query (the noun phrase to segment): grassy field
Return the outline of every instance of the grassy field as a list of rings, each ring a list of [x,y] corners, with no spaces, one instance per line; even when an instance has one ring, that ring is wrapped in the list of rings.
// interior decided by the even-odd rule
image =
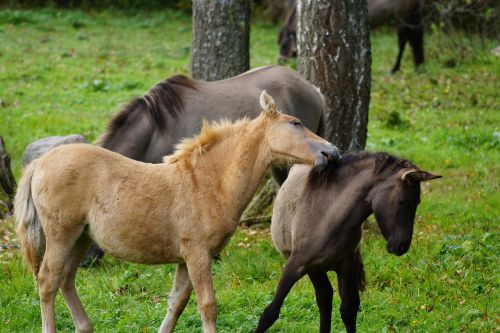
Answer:
[[[388,74],[396,54],[396,35],[392,28],[372,33],[373,61],[373,81],[367,149],[373,151],[384,150],[410,159],[423,168],[442,174],[444,179],[425,184],[410,252],[401,258],[386,253],[385,243],[373,220],[369,221],[362,244],[368,281],[367,289],[362,295],[362,308],[358,318],[359,332],[499,332],[500,234],[500,59],[488,51],[497,44],[487,40],[483,49],[479,42],[462,36],[447,37],[436,32],[426,36],[426,67],[418,73],[413,71],[409,52],[405,55],[402,73],[392,76]],[[107,121],[121,104],[144,92],[159,80],[177,73],[188,73],[191,30],[190,17],[172,11],[132,14],[117,12],[84,13],[77,11],[5,11],[0,12],[0,131],[12,156],[15,175],[20,177],[22,152],[29,142],[46,136],[80,133],[93,142],[104,129]],[[165,315],[167,295],[174,275],[174,266],[146,266],[130,264],[107,257],[102,268],[79,271],[77,283],[80,295],[97,332],[155,332]],[[249,332],[255,327],[260,314],[272,298],[284,262],[271,244],[268,227],[239,229],[213,268],[219,315],[217,324],[219,332]],[[0,251],[0,332],[38,332],[40,325],[38,298],[31,275],[15,249]],[[310,283],[305,279],[296,285],[285,302],[280,319],[270,332],[317,332],[319,317]],[[276,38],[278,27],[257,23],[252,28],[251,67],[275,63],[277,56]],[[177,332],[201,332],[201,323],[193,296],[177,326]],[[62,298],[57,296],[57,323],[59,331],[68,332],[75,330]],[[0,233],[4,243],[16,242],[12,232],[12,219],[0,221]],[[345,330],[338,312],[339,298],[335,295],[333,331]]]

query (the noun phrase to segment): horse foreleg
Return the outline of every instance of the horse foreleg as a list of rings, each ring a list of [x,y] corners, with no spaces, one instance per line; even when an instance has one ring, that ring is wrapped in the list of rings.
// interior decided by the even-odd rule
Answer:
[[[408,40],[409,36],[411,33],[410,28],[403,26],[405,25],[400,25],[398,28],[398,43],[399,49],[397,59],[395,64],[391,71],[392,75],[393,74],[400,70],[400,67],[402,58],[404,51],[405,45]]]
[[[204,254],[200,253],[200,251],[195,251],[192,257],[186,259],[186,262],[189,276],[197,298],[198,307],[203,323],[204,333],[216,333],[216,320],[217,314],[215,296],[212,279],[211,266],[211,257],[208,253]]]
[[[273,325],[279,316],[280,309],[286,297],[295,283],[303,276],[304,272],[303,266],[300,265],[299,259],[292,254],[289,259],[283,270],[282,276],[279,282],[275,296],[272,302],[266,308],[260,318],[256,332],[263,332]]]
[[[356,332],[356,324],[357,312],[359,311],[360,301],[359,293],[360,287],[364,282],[364,273],[360,255],[357,251],[353,257],[349,257],[343,260],[337,272],[338,278],[339,292],[341,299],[341,303],[340,308],[341,316],[347,331],[347,333],[352,333]]]
[[[75,279],[77,270],[90,245],[92,242],[90,238],[84,234],[82,234],[74,246],[68,260],[65,265],[62,279],[60,287],[63,296],[71,313],[76,329],[76,333],[87,333],[93,331],[92,325],[88,317],[78,296],[75,286]]]
[[[309,277],[314,287],[315,292],[316,300],[320,313],[320,333],[329,333],[331,329],[332,301],[333,301],[333,289],[329,280],[326,272],[321,273],[310,273]]]
[[[187,304],[193,288],[188,273],[186,264],[179,264],[177,267],[175,279],[169,296],[168,307],[168,312],[159,329],[158,333],[169,333],[173,331],[178,319]]]

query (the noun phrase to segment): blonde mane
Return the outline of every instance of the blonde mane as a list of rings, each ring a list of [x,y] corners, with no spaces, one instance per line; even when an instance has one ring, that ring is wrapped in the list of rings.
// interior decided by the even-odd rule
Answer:
[[[231,135],[237,131],[242,132],[241,128],[247,126],[251,120],[246,117],[233,123],[226,119],[217,122],[209,123],[204,119],[201,131],[199,135],[192,138],[185,138],[176,146],[176,150],[172,155],[163,157],[164,163],[176,163],[180,162],[185,165],[195,166],[199,158],[212,147],[223,139]],[[274,118],[281,114],[277,108],[273,98],[264,90],[259,99],[262,110],[262,114],[268,117]]]
[[[200,157],[212,147],[225,138],[238,131],[249,123],[249,118],[244,118],[233,123],[226,119],[219,121],[210,123],[204,119],[200,134],[191,138],[184,138],[180,143],[176,145],[176,151],[171,155],[165,156],[162,160],[166,163],[188,162],[194,166]]]

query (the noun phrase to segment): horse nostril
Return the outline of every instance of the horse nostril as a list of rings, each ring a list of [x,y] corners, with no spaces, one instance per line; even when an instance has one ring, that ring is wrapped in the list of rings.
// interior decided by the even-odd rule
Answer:
[[[340,152],[336,146],[332,144],[333,151],[332,152],[331,159],[335,161],[336,161],[340,160],[342,156],[341,156]]]
[[[322,151],[321,154],[329,161],[330,161],[334,160],[336,156],[335,152],[326,151]]]
[[[328,146],[323,149],[325,150],[320,151],[322,156],[323,156],[329,161],[336,161],[340,159],[341,157],[339,151],[336,146],[330,143],[329,144]]]
[[[402,243],[397,247],[397,251],[400,255],[401,254],[405,253],[408,249],[408,247],[409,247],[407,243]]]

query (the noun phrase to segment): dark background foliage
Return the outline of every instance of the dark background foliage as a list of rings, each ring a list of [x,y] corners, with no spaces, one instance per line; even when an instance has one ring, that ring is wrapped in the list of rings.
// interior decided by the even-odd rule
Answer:
[[[500,37],[500,6],[498,1],[494,0],[448,0],[432,1],[426,0],[424,10],[425,23],[427,27],[435,26],[443,31],[460,30],[476,33],[490,37]],[[181,10],[190,13],[192,4],[191,0],[0,0],[0,8],[13,8],[17,9],[46,7],[89,10],[123,9],[128,10],[155,10],[168,8]],[[252,17],[262,19],[273,23],[277,23],[284,20],[284,11],[287,0],[251,0],[252,10]]]

